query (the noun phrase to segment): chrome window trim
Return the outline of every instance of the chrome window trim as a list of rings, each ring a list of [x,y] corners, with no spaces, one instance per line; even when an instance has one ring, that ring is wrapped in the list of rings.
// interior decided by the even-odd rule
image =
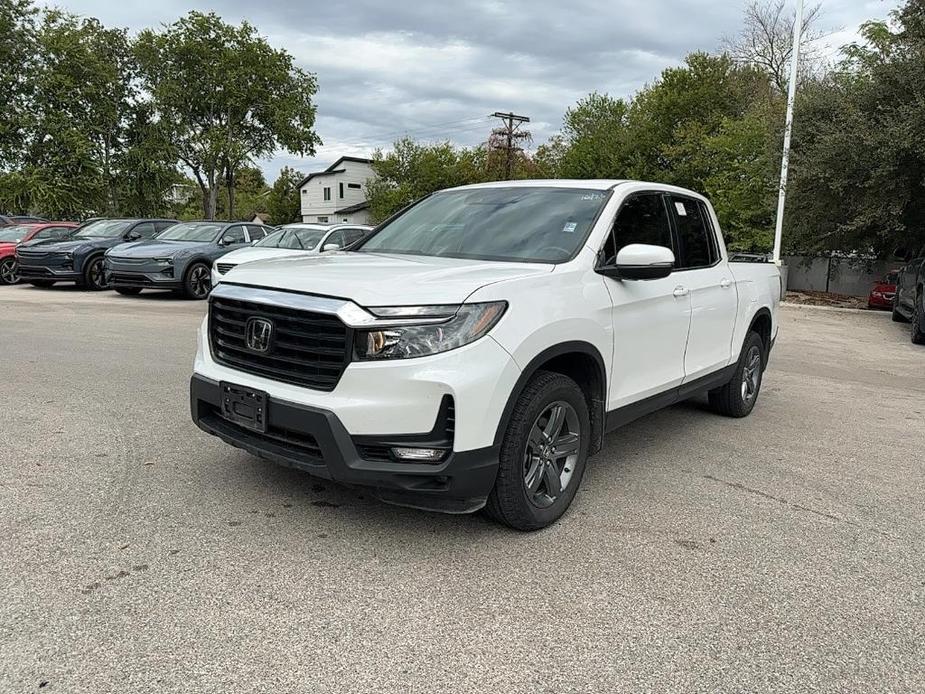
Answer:
[[[444,323],[450,320],[455,315],[457,307],[438,306],[439,315],[428,316],[425,307],[410,307],[401,317],[389,318],[382,318],[349,300],[254,287],[225,282],[221,282],[211,291],[210,298],[244,301],[291,309],[309,311],[337,316],[349,328],[375,328]],[[376,309],[381,313],[386,313],[381,309]],[[450,308],[453,312],[448,314]]]

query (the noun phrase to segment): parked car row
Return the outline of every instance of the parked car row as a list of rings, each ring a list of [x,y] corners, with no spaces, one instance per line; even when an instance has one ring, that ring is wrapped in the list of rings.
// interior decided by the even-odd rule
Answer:
[[[228,269],[242,263],[270,257],[335,250],[346,247],[364,238],[372,228],[367,226],[344,224],[329,226],[313,224],[292,224],[277,228],[256,223],[212,221],[185,222],[169,219],[97,219],[80,226],[64,222],[47,222],[13,225],[0,228],[0,283],[9,284],[25,281],[39,287],[48,287],[61,282],[71,282],[89,290],[113,289],[122,295],[136,295],[145,289],[170,289],[191,299],[204,299]]]

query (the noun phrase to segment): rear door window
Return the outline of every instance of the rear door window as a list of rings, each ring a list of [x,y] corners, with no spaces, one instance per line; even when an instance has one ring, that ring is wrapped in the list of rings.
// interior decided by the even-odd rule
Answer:
[[[719,259],[712,228],[704,205],[698,200],[671,195],[669,199],[678,234],[679,254],[675,265],[680,269],[691,269],[711,266]]]
[[[613,265],[620,250],[629,244],[647,244],[672,248],[671,230],[669,217],[663,196],[654,192],[634,195],[624,202],[618,213],[603,250],[603,261],[605,265]]]

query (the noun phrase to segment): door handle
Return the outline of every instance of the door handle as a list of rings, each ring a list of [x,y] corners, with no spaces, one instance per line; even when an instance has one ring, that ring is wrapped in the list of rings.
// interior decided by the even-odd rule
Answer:
[[[731,281],[725,278],[724,278],[720,281],[720,285],[723,289],[727,289],[731,287],[732,283]]]
[[[673,294],[674,297],[678,298],[686,296],[689,294],[689,290],[684,287],[679,285],[674,289]]]

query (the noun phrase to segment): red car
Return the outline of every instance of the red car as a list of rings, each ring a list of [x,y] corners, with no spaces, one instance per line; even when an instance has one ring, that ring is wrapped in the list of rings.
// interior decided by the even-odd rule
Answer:
[[[868,307],[872,309],[892,309],[895,294],[899,271],[892,271],[885,276],[882,280],[875,282],[868,298]]]
[[[20,224],[0,227],[0,284],[10,285],[19,282],[15,250],[18,244],[29,241],[50,240],[62,240],[67,238],[78,225],[71,222],[43,222],[39,223]]]

